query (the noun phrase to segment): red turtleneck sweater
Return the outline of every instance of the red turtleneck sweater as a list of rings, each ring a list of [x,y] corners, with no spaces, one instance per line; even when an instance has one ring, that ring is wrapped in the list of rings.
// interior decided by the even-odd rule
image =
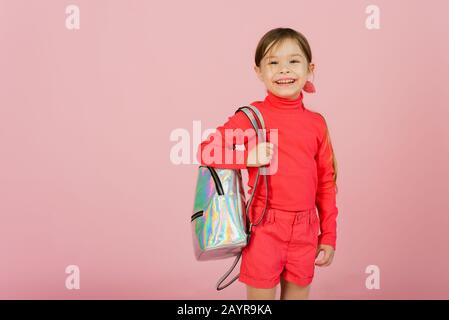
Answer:
[[[320,219],[320,230],[319,243],[331,245],[336,249],[336,219],[338,212],[336,204],[336,192],[333,177],[332,145],[329,137],[325,120],[319,113],[308,110],[304,107],[302,90],[298,99],[293,100],[277,96],[268,90],[264,101],[255,101],[250,103],[259,109],[264,119],[267,132],[267,141],[270,141],[270,129],[277,129],[278,139],[270,165],[277,160],[277,171],[273,174],[267,176],[269,192],[268,206],[272,208],[290,211],[299,211],[317,207]],[[197,158],[201,164],[217,168],[248,169],[248,194],[252,192],[258,168],[246,166],[248,154],[248,141],[255,137],[254,129],[252,135],[240,136],[236,134],[231,141],[226,141],[224,130],[229,129],[252,129],[252,125],[246,115],[241,111],[229,117],[227,121],[199,145]],[[259,178],[259,184],[252,203],[265,206],[265,192],[264,179]],[[223,148],[222,156],[214,158],[214,147]],[[233,154],[232,161],[225,160],[225,147]],[[235,144],[245,144],[245,150],[235,150]],[[210,157],[202,157],[203,151],[210,152]],[[206,163],[203,158],[212,158],[212,162]]]

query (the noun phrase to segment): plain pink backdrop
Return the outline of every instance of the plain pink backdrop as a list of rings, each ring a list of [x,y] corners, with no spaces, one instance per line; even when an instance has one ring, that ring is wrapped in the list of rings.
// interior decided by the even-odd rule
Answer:
[[[309,40],[316,65],[315,82],[317,94],[305,94],[305,106],[324,115],[329,126],[339,170],[337,203],[339,207],[337,249],[333,264],[327,268],[317,268],[310,299],[382,299],[449,298],[449,259],[447,255],[449,220],[449,133],[448,82],[449,54],[447,39],[449,3],[445,1],[275,1],[49,1],[1,0],[0,9],[0,298],[117,299],[246,299],[245,285],[237,282],[220,293],[215,290],[216,281],[228,268],[233,260],[198,262],[194,259],[190,228],[197,164],[191,155],[199,141],[193,141],[193,121],[201,121],[202,131],[222,124],[240,106],[265,97],[265,89],[253,72],[253,54],[258,41],[268,29],[283,26],[300,30]],[[178,128],[191,133],[189,163],[175,165],[169,155],[176,142],[169,135]],[[65,7],[71,3],[80,6],[80,31],[65,28]],[[367,30],[365,8],[372,3],[380,7],[381,30]],[[66,266],[74,264],[80,266],[80,290],[65,289]],[[380,267],[380,290],[370,290],[365,287],[366,267],[371,264]]]

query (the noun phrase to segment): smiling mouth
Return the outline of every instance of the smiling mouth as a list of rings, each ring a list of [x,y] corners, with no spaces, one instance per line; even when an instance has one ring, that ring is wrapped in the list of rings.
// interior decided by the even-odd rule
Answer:
[[[296,79],[288,79],[286,80],[281,80],[273,81],[278,85],[283,86],[287,86],[292,84],[296,82]]]

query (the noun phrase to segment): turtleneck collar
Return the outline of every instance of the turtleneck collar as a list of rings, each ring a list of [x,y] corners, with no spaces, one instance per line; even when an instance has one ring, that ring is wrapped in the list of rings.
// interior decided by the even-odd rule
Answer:
[[[302,111],[304,110],[303,99],[303,92],[301,91],[299,96],[295,99],[291,99],[278,96],[277,96],[267,89],[267,91],[266,89],[267,95],[264,102],[268,102],[272,107],[279,109],[285,109],[289,110],[296,109]]]

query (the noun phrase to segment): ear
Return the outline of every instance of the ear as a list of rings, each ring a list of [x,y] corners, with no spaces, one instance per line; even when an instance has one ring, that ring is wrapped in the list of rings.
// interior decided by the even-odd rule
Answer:
[[[315,64],[314,63],[310,63],[309,66],[309,73],[313,73],[315,69]]]
[[[263,82],[262,75],[261,76],[261,71],[260,66],[259,68],[256,64],[254,67],[254,70],[256,74],[259,79],[259,80]]]

